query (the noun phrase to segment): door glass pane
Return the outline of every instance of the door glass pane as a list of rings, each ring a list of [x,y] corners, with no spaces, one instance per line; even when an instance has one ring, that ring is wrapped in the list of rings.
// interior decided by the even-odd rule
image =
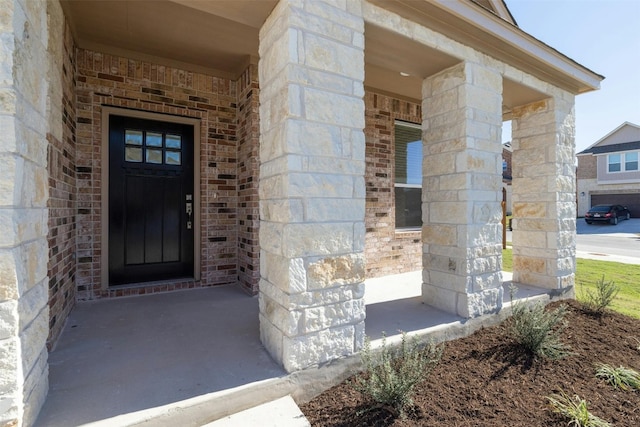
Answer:
[[[162,147],[162,133],[147,132],[146,137],[146,144],[147,146],[158,147]]]
[[[167,151],[165,154],[165,163],[168,165],[180,165],[181,163],[181,154],[182,153],[178,152]]]
[[[149,163],[158,164],[162,164],[162,150],[152,149],[147,149],[146,152],[146,162]]]
[[[131,145],[142,145],[142,131],[129,130],[125,130],[125,138],[126,144]]]
[[[136,147],[126,147],[125,150],[125,160],[128,162],[142,162],[142,148]]]
[[[166,137],[166,141],[165,143],[167,148],[171,148],[180,149],[181,147],[181,136],[179,135],[173,135],[167,134]]]

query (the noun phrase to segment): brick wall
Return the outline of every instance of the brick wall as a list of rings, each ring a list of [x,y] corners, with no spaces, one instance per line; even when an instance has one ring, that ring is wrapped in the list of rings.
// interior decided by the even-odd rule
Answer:
[[[366,183],[365,250],[367,277],[377,277],[422,269],[422,248],[420,231],[395,231],[394,185],[394,123],[396,119],[414,123],[422,123],[420,104],[390,97],[367,90],[365,94],[365,118],[366,158],[365,183]]]
[[[259,255],[260,251],[258,238],[259,224],[259,203],[258,186],[259,164],[259,91],[257,66],[251,64],[238,80],[238,130],[238,166],[237,170],[238,184],[238,279],[241,286],[252,294],[257,294],[260,275],[259,270]]]
[[[49,255],[48,266],[49,288],[49,333],[47,345],[50,349],[60,333],[66,318],[74,305],[76,294],[75,285],[76,263],[75,257],[76,235],[76,222],[75,218],[76,208],[75,133],[76,124],[75,103],[75,47],[69,27],[65,25],[61,58],[61,68],[52,72],[51,77],[60,79],[61,94],[52,94],[53,98],[61,95],[61,99],[51,99],[50,103],[61,103],[62,139],[55,137],[52,133],[48,133],[48,165],[49,181],[48,220],[49,230],[48,237]],[[56,116],[54,120],[61,119]]]
[[[239,273],[238,262],[238,155],[247,152],[238,148],[237,112],[237,82],[226,79],[131,59],[80,49],[77,52],[77,120],[78,254],[77,281],[79,298],[90,298],[136,294],[237,282]],[[101,166],[102,144],[102,105],[114,106],[201,119],[200,182],[201,210],[201,282],[189,281],[132,288],[119,288],[102,291],[100,282],[102,266],[100,262],[101,244]],[[255,169],[242,172],[245,182]],[[252,133],[245,130],[243,137]]]
[[[503,169],[502,174],[503,180],[511,181],[512,177],[512,152],[509,150],[503,147],[502,152],[502,160],[507,163],[506,164],[506,168]]]
[[[577,179],[597,179],[597,161],[598,157],[590,155],[577,156],[578,160],[578,164],[576,172],[577,176]]]

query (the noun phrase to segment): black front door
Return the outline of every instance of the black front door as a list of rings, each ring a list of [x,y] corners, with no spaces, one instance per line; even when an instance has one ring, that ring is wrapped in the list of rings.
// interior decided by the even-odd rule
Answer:
[[[171,123],[118,116],[110,116],[109,125],[109,285],[116,285],[152,281],[183,277],[193,277],[194,237],[193,127],[189,125]]]

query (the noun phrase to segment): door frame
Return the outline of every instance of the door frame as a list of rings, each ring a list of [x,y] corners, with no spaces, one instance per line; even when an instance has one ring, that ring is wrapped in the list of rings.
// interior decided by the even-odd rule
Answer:
[[[201,255],[200,200],[200,162],[201,120],[197,118],[179,116],[107,106],[102,106],[101,140],[101,201],[100,205],[101,211],[101,290],[109,290],[109,177],[109,119],[111,115],[121,116],[188,125],[193,126],[193,145],[194,211],[194,278],[195,282],[201,279]]]

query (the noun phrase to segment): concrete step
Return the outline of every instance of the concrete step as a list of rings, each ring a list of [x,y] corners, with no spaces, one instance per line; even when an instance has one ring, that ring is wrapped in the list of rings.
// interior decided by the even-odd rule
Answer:
[[[240,412],[209,423],[202,427],[249,427],[253,426],[268,427],[310,427],[310,423],[304,416],[291,396],[286,396],[281,398]]]

